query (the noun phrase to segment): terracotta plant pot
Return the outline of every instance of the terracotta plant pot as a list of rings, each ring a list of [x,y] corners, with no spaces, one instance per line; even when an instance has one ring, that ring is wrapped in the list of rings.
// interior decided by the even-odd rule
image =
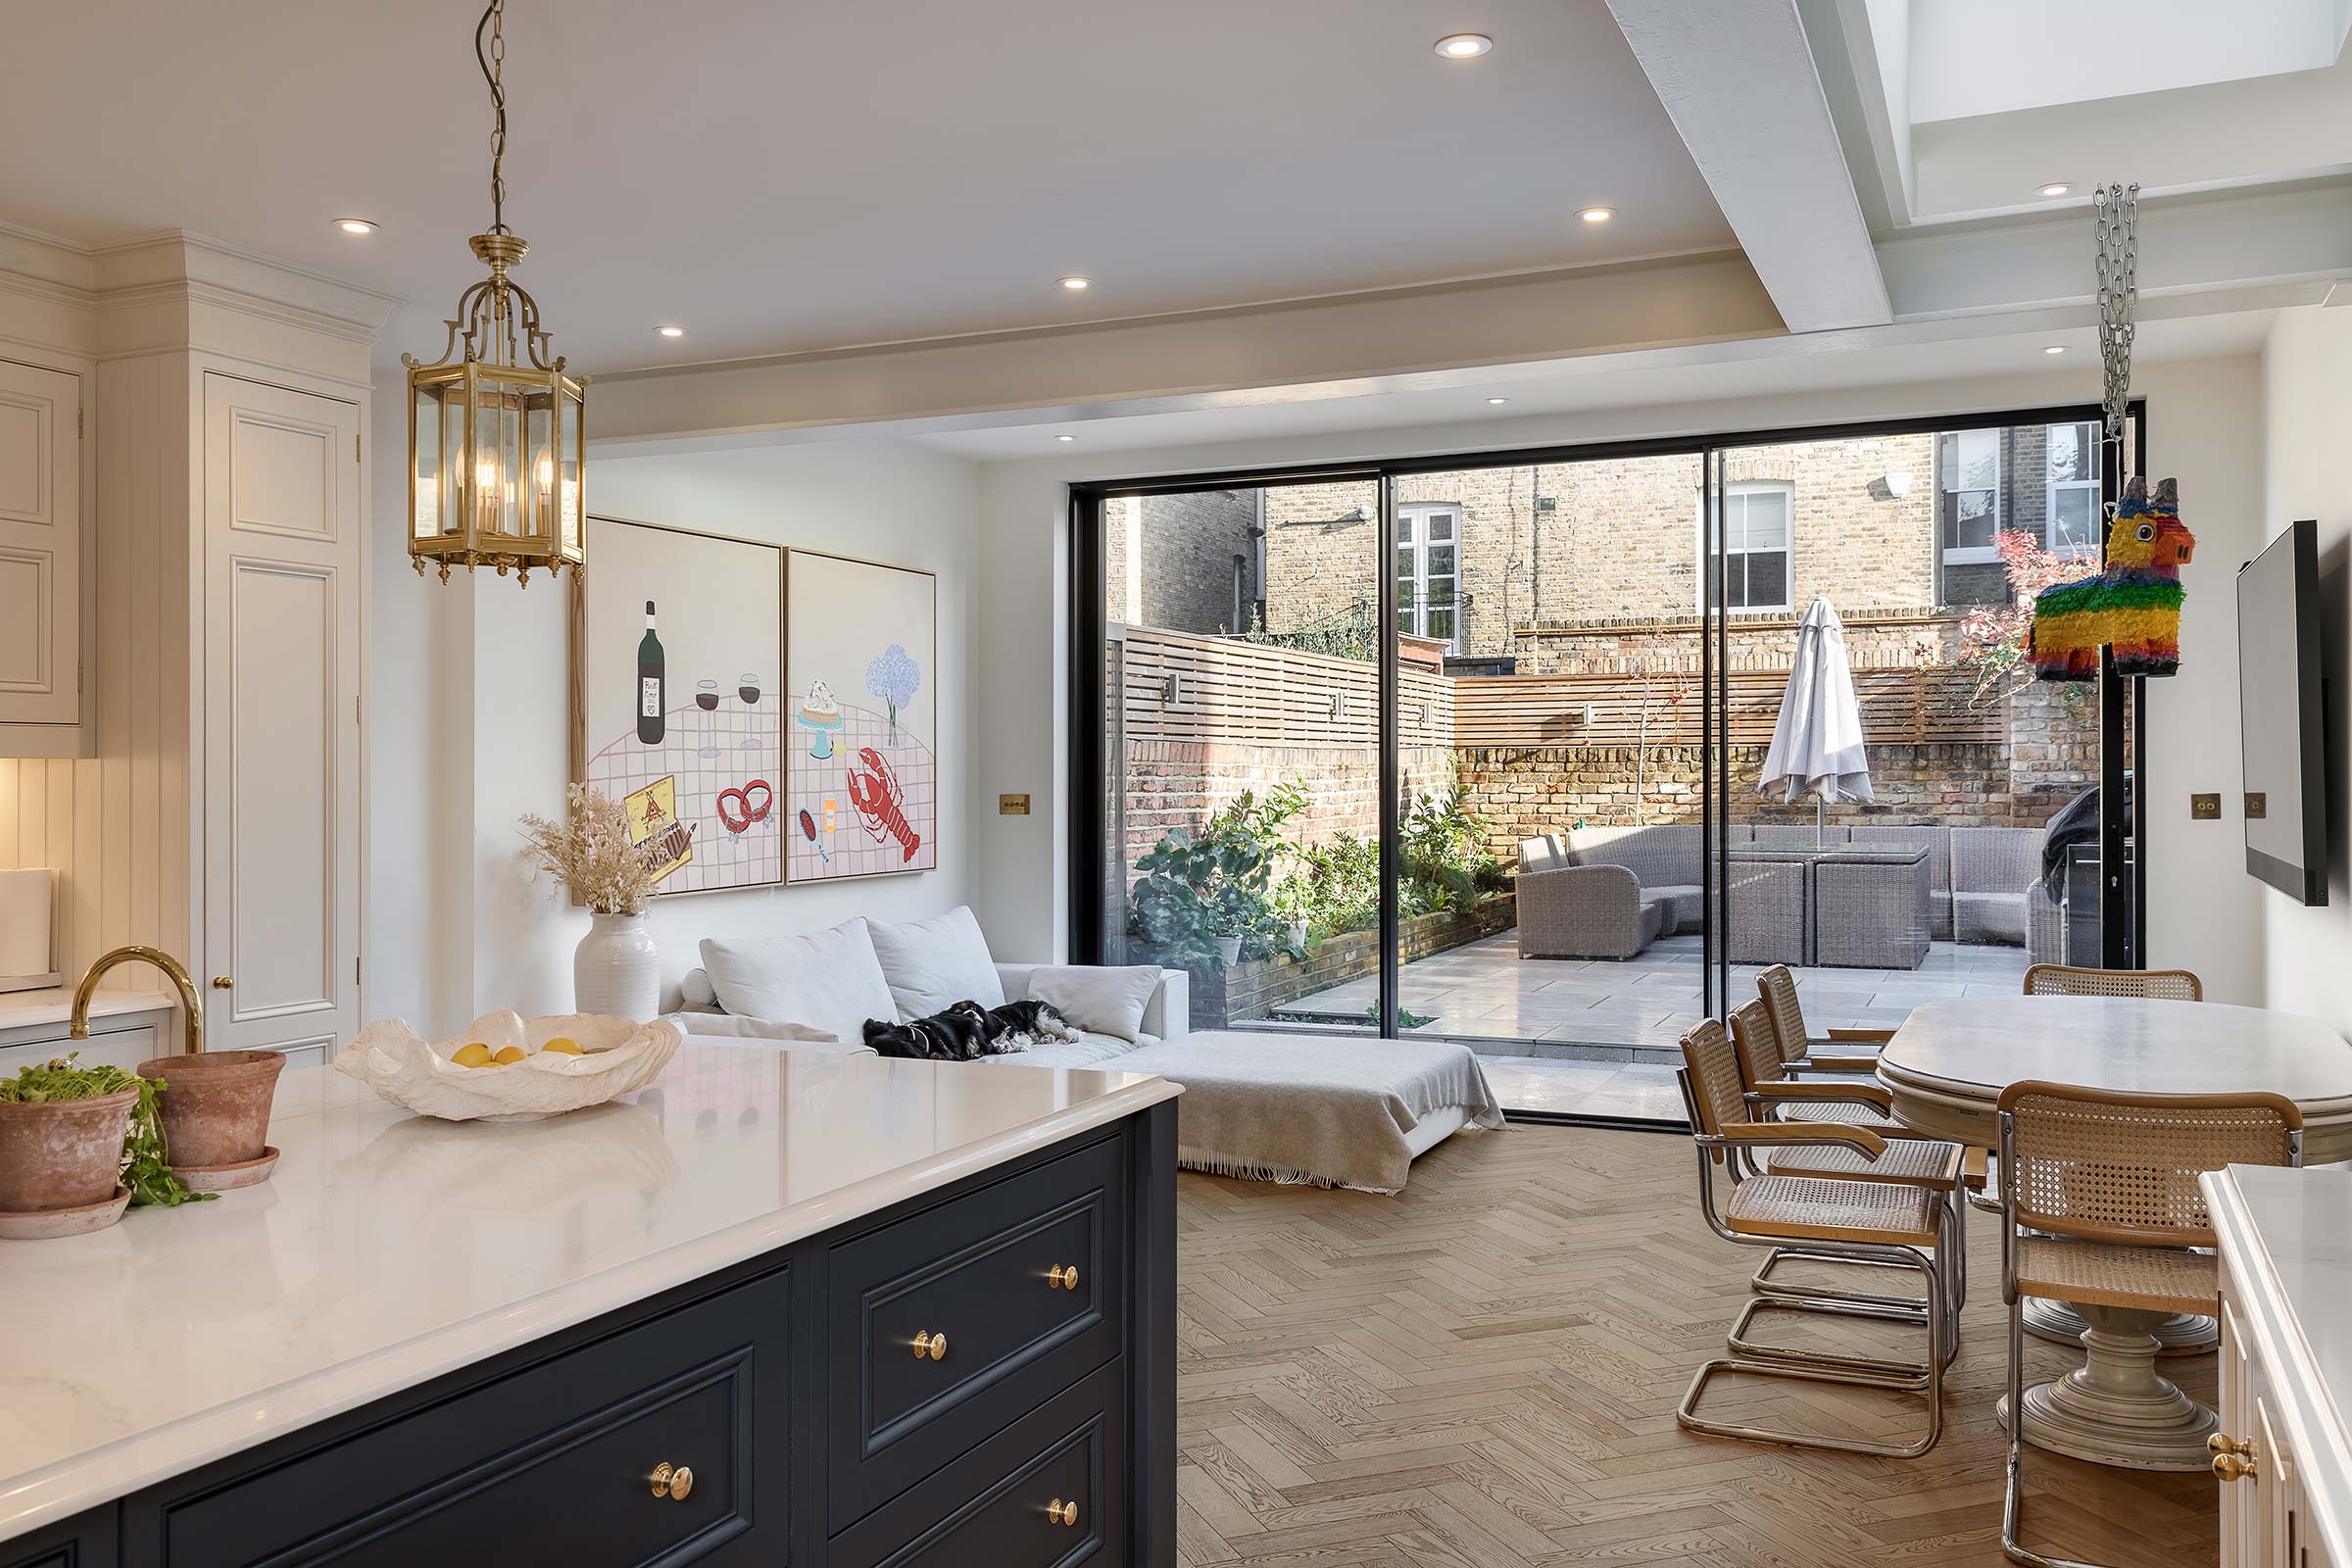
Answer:
[[[276,1051],[244,1050],[152,1058],[135,1069],[140,1077],[164,1081],[158,1102],[168,1159],[172,1168],[211,1168],[255,1160],[263,1155],[276,1081],[286,1058]]]
[[[115,1197],[129,1117],[139,1091],[127,1089],[104,1096],[75,1101],[0,1104],[0,1212],[25,1213],[101,1203]]]

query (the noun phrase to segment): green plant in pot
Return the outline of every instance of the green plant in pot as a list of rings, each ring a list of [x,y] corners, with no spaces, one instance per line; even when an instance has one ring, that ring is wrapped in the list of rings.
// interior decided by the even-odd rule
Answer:
[[[1132,930],[1170,962],[1230,966],[1246,955],[1261,956],[1278,948],[1282,929],[1270,899],[1272,872],[1285,848],[1280,829],[1308,804],[1303,790],[1293,782],[1275,785],[1262,797],[1249,790],[1212,815],[1198,831],[1174,829],[1135,863],[1144,874],[1131,893]]]
[[[139,1077],[115,1066],[82,1066],[71,1055],[29,1065],[0,1083],[0,1234],[19,1236],[68,1235],[112,1224],[126,1205],[174,1205],[212,1196],[191,1192],[169,1168],[157,1098],[168,1089],[165,1080]]]

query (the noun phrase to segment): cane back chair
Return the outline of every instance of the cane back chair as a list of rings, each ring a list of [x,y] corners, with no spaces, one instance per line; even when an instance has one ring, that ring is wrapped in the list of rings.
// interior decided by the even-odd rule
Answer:
[[[2029,996],[2076,996],[2132,998],[2190,1002],[2203,1001],[2201,980],[2192,972],[2180,969],[2151,970],[2119,970],[2037,963],[2026,969],[2022,991]]]
[[[2103,1090],[2026,1080],[2007,1088],[1999,1098],[2003,1297],[2008,1312],[2008,1444],[2001,1544],[2009,1559],[2038,1568],[2098,1568],[2034,1551],[2022,1544],[2023,1301],[2029,1296],[2098,1307],[2168,1313],[2219,1313],[2219,1260],[2210,1250],[2218,1245],[2197,1177],[2231,1164],[2300,1165],[2303,1118],[2293,1102],[2267,1092],[2188,1096],[2121,1096]]]

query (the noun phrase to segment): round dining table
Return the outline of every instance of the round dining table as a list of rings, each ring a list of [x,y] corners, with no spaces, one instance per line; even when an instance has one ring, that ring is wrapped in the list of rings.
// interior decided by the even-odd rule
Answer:
[[[1916,1131],[1985,1149],[1998,1148],[1998,1097],[2013,1082],[2040,1080],[2086,1086],[2122,1094],[2186,1095],[2269,1090],[2296,1102],[2304,1117],[2304,1155],[2310,1164],[2352,1157],[2352,1046],[2319,1019],[2230,1004],[2105,997],[2003,996],[1942,999],[1919,1004],[1885,1046],[1876,1069],[1897,1120]],[[2027,1389],[2021,1429],[2025,1440],[2050,1451],[2110,1465],[2161,1470],[2205,1470],[2216,1418],[2157,1372],[2156,1356],[2167,1348],[2210,1348],[2213,1320],[2105,1307],[2061,1310],[2061,1303],[2041,1303],[2033,1326],[2049,1337],[2081,1340],[2085,1363],[2065,1377]]]

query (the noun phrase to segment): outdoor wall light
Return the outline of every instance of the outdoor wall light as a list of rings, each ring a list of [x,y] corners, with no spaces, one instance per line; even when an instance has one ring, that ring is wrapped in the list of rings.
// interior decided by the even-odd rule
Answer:
[[[1900,500],[1906,496],[1910,487],[1910,474],[1901,472],[1888,472],[1882,476],[1882,482],[1890,498]]]

